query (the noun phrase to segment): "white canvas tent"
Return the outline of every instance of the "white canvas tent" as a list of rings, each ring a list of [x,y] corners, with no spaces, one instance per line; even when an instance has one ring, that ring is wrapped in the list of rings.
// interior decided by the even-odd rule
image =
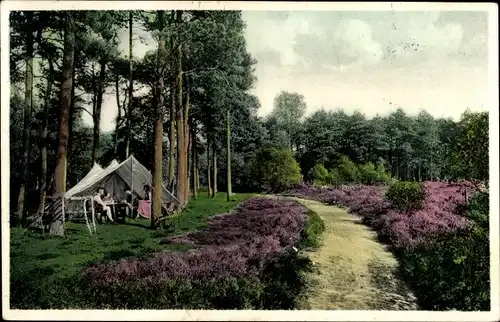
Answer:
[[[65,199],[80,199],[94,195],[99,187],[103,187],[116,199],[125,199],[126,196],[125,191],[127,188],[131,190],[135,197],[145,198],[143,188],[145,184],[152,186],[152,175],[133,155],[119,164],[115,159],[104,169],[96,164],[93,167],[85,177],[73,187],[65,193]],[[165,203],[179,203],[178,199],[162,185],[162,201]]]
[[[86,184],[92,180],[97,174],[103,171],[103,169],[99,164],[95,163],[94,164],[92,168],[86,175],[83,179],[79,181],[77,185],[76,185],[66,192],[65,196],[72,196],[78,191],[79,187],[80,187]],[[112,160],[115,161],[117,160]]]

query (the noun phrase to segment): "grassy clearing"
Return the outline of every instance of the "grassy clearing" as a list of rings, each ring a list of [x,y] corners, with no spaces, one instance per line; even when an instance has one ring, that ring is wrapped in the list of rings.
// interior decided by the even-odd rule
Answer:
[[[239,203],[249,198],[252,194],[235,194],[230,202],[227,202],[225,193],[220,193],[214,198],[209,198],[206,193],[202,193],[197,199],[190,202],[185,210],[175,223],[175,230],[171,232],[158,230],[152,231],[148,229],[150,221],[145,219],[129,220],[126,224],[114,225],[98,225],[96,235],[89,234],[85,224],[75,223],[67,223],[67,236],[63,238],[54,238],[44,237],[39,233],[16,228],[11,229],[10,271],[11,275],[11,305],[25,301],[22,294],[31,291],[37,294],[33,288],[43,289],[49,288],[53,281],[72,276],[92,262],[113,260],[121,258],[143,256],[150,253],[166,250],[176,250],[181,251],[189,248],[182,245],[163,245],[159,242],[166,237],[203,227],[211,216],[229,211]]]
[[[298,200],[316,213],[323,219],[325,230],[322,241],[323,245],[316,251],[308,253],[309,258],[314,262],[317,273],[310,276],[312,288],[303,304],[303,309],[313,309],[374,310],[387,309],[391,310],[417,309],[414,298],[396,276],[397,262],[391,253],[376,241],[376,234],[360,223],[359,219],[342,209],[307,200]]]

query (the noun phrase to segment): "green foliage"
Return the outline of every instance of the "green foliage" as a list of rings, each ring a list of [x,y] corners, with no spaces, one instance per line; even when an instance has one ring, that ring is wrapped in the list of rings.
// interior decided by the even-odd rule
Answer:
[[[337,166],[330,171],[325,168],[323,164],[317,164],[309,171],[308,176],[309,180],[313,180],[316,185],[336,185],[354,183],[372,184],[379,183],[386,183],[390,181],[391,177],[386,171],[382,163],[378,163],[376,166],[370,162],[358,166],[346,156],[342,156]]]
[[[334,185],[339,185],[343,183],[343,181],[339,172],[337,169],[332,169],[334,170],[329,171],[328,175],[327,173],[326,180],[327,184]]]
[[[279,191],[294,183],[299,183],[302,179],[299,166],[293,156],[292,152],[288,149],[266,148],[257,153],[253,166],[255,175],[259,182],[261,187],[265,190],[275,191]]]
[[[303,236],[301,241],[300,246],[309,249],[315,249],[320,247],[322,235],[325,230],[325,226],[323,221],[319,215],[315,212],[309,209],[308,214],[308,222],[306,228],[303,233]]]
[[[489,191],[484,191],[482,192],[477,192],[469,201],[468,208],[467,206],[466,213],[467,217],[475,222],[475,224],[484,229],[489,231],[489,214],[490,210],[489,203]]]
[[[288,146],[290,149],[292,143],[296,144],[297,135],[300,129],[300,123],[306,109],[306,104],[304,100],[304,96],[298,93],[293,93],[282,91],[274,98],[274,106],[271,117],[275,118],[277,123],[284,131],[287,135],[289,141]]]
[[[311,169],[312,173],[309,176],[316,184],[320,185],[324,184],[328,182],[327,178],[329,174],[328,170],[325,168],[323,164],[316,164],[312,170]]]
[[[398,181],[391,184],[386,192],[385,197],[388,201],[392,203],[393,207],[400,211],[407,211],[416,210],[420,209],[422,205],[425,198],[425,191],[422,184],[418,182]]]
[[[406,252],[401,263],[403,273],[416,293],[424,309],[433,310],[445,310],[454,309],[471,311],[482,310],[490,310],[489,251],[489,243],[488,234],[481,229],[471,228],[472,229],[449,236],[445,236],[428,248],[423,246]]]
[[[347,183],[354,183],[358,182],[359,178],[359,173],[358,168],[354,162],[350,160],[347,156],[342,156],[339,163],[337,167],[338,172],[342,181]]]
[[[360,182],[362,182],[368,184],[372,184],[376,182],[377,182],[378,176],[375,165],[373,163],[369,162],[367,164],[359,166],[359,176]]]
[[[365,184],[386,183],[390,181],[391,177],[386,171],[383,165],[379,163],[375,166],[373,163],[369,162],[359,166],[359,182]]]
[[[488,219],[489,198],[488,193],[479,193],[472,198],[468,208],[464,214],[473,220],[471,227],[456,233],[442,236],[430,245],[423,245],[417,248],[402,253],[401,272],[414,289],[424,309],[433,310],[444,310],[455,309],[463,311],[490,311],[490,257]]]
[[[487,112],[477,113],[472,113],[467,111],[463,114],[459,123],[459,133],[453,149],[452,160],[452,164],[457,174],[462,178],[480,180],[488,180],[489,176],[489,118]]]
[[[376,182],[382,183],[386,183],[391,181],[392,179],[390,173],[387,172],[383,164],[379,162],[377,164],[375,168],[375,172],[377,175],[377,180]]]
[[[452,149],[461,126],[457,123],[450,119],[435,119],[428,112],[422,111],[415,117],[407,115],[402,109],[398,109],[386,117],[377,116],[371,119],[366,119],[360,112],[347,115],[343,110],[331,111],[319,110],[304,120],[302,129],[298,154],[303,173],[307,175],[307,180],[312,180],[309,176],[311,170],[316,164],[321,163],[328,169],[335,168],[340,155],[345,155],[357,165],[364,165],[369,162],[376,164],[382,161],[386,167],[387,172],[391,176],[401,180],[414,180],[423,181],[438,178],[464,178],[465,172],[461,173],[453,169]],[[480,151],[486,151],[488,146],[481,143],[474,146],[475,155],[485,155]],[[481,134],[482,139],[475,142],[487,142],[487,137]],[[476,119],[477,113],[469,113]],[[387,175],[383,181],[387,181]]]

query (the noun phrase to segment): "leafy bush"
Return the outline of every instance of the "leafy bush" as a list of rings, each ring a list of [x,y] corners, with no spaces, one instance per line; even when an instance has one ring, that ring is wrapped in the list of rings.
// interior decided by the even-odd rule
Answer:
[[[316,164],[312,170],[312,172],[310,176],[314,182],[315,184],[322,185],[326,183],[327,183],[327,178],[329,174],[328,170],[325,168],[323,164]]]
[[[379,162],[376,166],[370,162],[366,164],[358,166],[346,156],[342,156],[337,166],[328,171],[323,164],[316,164],[308,173],[307,177],[315,184],[321,186],[325,185],[337,186],[343,184],[361,183],[365,184],[386,183],[392,179],[385,169],[384,165]]]
[[[478,192],[469,200],[469,204],[465,211],[467,217],[475,222],[479,226],[484,229],[489,229],[489,193],[487,190],[482,192]]]
[[[254,164],[254,172],[263,190],[278,191],[282,190],[293,184],[300,182],[302,178],[300,167],[296,160],[294,158],[291,150],[287,149],[267,148],[257,153]]]
[[[358,168],[354,162],[350,160],[347,156],[342,156],[339,165],[337,166],[337,170],[340,178],[343,183],[354,183],[358,182],[359,176]]]
[[[471,311],[482,310],[490,310],[490,280],[489,257],[489,240],[487,231],[475,226],[471,226],[465,230],[437,237],[433,243],[419,246],[415,248],[406,250],[402,257],[401,266],[403,275],[413,288],[423,307],[427,309],[438,310],[444,310],[455,309]]]
[[[326,177],[326,180],[327,184],[335,186],[340,185],[344,182],[343,181],[339,172],[337,169],[334,169],[330,171]]]
[[[370,162],[367,163],[367,164],[359,166],[359,176],[360,182],[364,183],[365,184],[372,184],[376,183],[378,179],[378,175],[376,171],[376,168],[374,164]]]
[[[407,212],[407,211],[418,210],[421,208],[425,198],[425,192],[421,183],[417,182],[401,181],[397,181],[389,186],[389,188],[386,193],[385,198],[392,203],[393,207],[397,210]]]
[[[387,183],[391,181],[391,175],[387,171],[382,163],[377,163],[375,170],[375,171],[377,175],[377,181],[375,182],[382,183]]]

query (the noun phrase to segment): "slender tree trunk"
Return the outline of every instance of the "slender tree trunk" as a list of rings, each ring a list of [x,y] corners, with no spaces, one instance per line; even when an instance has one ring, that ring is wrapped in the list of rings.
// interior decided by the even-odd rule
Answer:
[[[18,218],[17,225],[22,225],[24,220],[26,187],[29,177],[29,159],[30,141],[31,115],[32,107],[33,85],[33,33],[30,28],[33,24],[33,13],[28,11],[26,14],[28,28],[29,32],[27,33],[26,44],[26,58],[27,56],[26,65],[25,88],[24,110],[23,141],[22,175],[18,200]]]
[[[397,152],[396,161],[396,177],[399,181],[400,178],[399,169],[400,171],[399,166],[399,151]]]
[[[231,155],[230,134],[230,111],[228,108],[227,115],[227,129],[226,127],[227,133],[227,201],[231,200],[232,191],[231,172]]]
[[[105,61],[100,61],[100,69],[98,89],[96,106],[94,118],[93,139],[93,146],[92,159],[93,163],[96,163],[99,157],[99,150],[100,128],[101,113],[102,107],[104,90],[105,84],[104,85],[105,79],[106,65]]]
[[[198,164],[196,164],[195,175],[196,191],[198,195],[200,187],[200,182],[199,169]],[[196,158],[198,161],[198,152],[196,152]]]
[[[40,202],[38,212],[40,213],[44,211],[45,207],[46,196],[47,190],[47,147],[48,125],[48,116],[53,83],[54,81],[54,74],[53,63],[51,59],[49,59],[49,76],[47,80],[45,100],[44,103],[43,119],[40,139],[41,145],[41,174],[40,197]]]
[[[92,167],[95,161],[94,156],[94,147],[96,140],[95,141],[96,132],[95,134],[96,129],[95,124],[99,123],[98,122],[97,117],[98,113],[97,112],[97,107],[98,95],[99,87],[98,83],[97,76],[95,73],[95,66],[96,65],[92,64],[92,110],[93,130],[93,134],[92,139],[93,137],[92,162],[92,166],[91,164]]]
[[[185,137],[188,130],[187,122],[189,107],[189,96],[187,94],[186,105],[183,105],[183,83],[182,60],[182,44],[179,39],[177,46],[177,82],[176,80],[177,88],[177,153],[177,194],[182,206],[186,204],[188,200],[188,163],[187,146],[189,137]],[[178,23],[182,23],[182,11],[177,11],[177,19]]]
[[[133,11],[129,11],[129,76],[128,99],[127,122],[126,150],[126,157],[127,159],[130,155],[131,129],[132,113],[133,89],[133,44],[132,40],[133,40],[132,36],[133,26]]]
[[[176,169],[175,165],[176,159],[175,161],[176,149],[176,97],[175,93],[176,87],[173,81],[170,87],[170,98],[171,102],[169,119],[170,117],[169,140],[170,143],[169,148],[169,158],[168,183],[169,189],[173,189],[175,180],[175,173]]]
[[[75,83],[73,80],[72,84],[71,93],[72,100],[71,101],[69,113],[69,119],[68,142],[68,146],[67,150],[68,152],[67,167],[68,169],[71,165],[71,153],[73,144],[72,140],[73,128],[73,123],[75,120],[75,115],[77,115],[77,113],[75,113],[75,98],[74,100],[75,94]],[[78,53],[75,49],[73,60],[75,62],[77,62],[78,57]],[[77,74],[76,73],[76,64],[73,64],[73,75]],[[68,180],[68,185],[72,184]]]
[[[67,147],[69,131],[68,120],[69,122],[69,110],[72,100],[71,91],[73,80],[73,64],[75,39],[73,21],[73,12],[67,12],[67,21],[65,25],[63,62],[62,67],[61,97],[60,104],[59,140],[57,152],[56,165],[54,177],[54,193],[55,197],[62,197],[66,191],[66,178],[67,156]],[[50,227],[50,233],[53,235],[64,235],[63,218],[59,217],[54,219]]]
[[[187,132],[185,136],[187,142],[186,153],[186,187],[185,191],[186,201],[189,201],[190,192],[191,186],[191,182],[192,156],[190,159],[191,144],[192,146],[191,137],[191,133],[190,128],[188,125],[188,130],[185,132]]]
[[[153,189],[151,211],[151,227],[156,227],[161,216],[162,184],[162,169],[163,127],[163,107],[164,103],[163,98],[165,57],[165,36],[163,31],[164,27],[164,11],[160,10],[157,13],[160,35],[158,43],[158,61],[157,59],[158,77],[156,83],[156,91],[155,110],[156,114],[155,127],[155,147],[153,183]]]
[[[121,115],[121,108],[119,90],[119,77],[120,76],[116,75],[115,84],[116,100],[117,104],[118,114],[115,123],[115,128],[113,142],[114,147],[113,150],[113,154],[115,158],[118,158],[118,134],[122,116]]]
[[[171,79],[170,88],[170,104],[169,119],[170,123],[169,134],[169,161],[168,178],[168,182],[169,190],[173,193],[175,193],[176,189],[174,190],[176,179],[176,139],[176,117],[177,113],[176,108],[176,102],[177,98],[176,93],[176,84],[177,76],[175,73],[176,69],[174,64],[178,62],[175,59],[170,72]],[[175,37],[172,35],[170,38],[170,48],[175,48]],[[170,25],[174,23],[177,15],[172,12],[170,21]]]
[[[184,188],[185,190],[184,174],[185,168],[184,170],[185,162],[184,158],[185,138],[184,123],[183,119],[182,96],[182,75],[181,58],[180,56],[182,52],[181,46],[179,45],[178,49],[177,68],[178,66],[177,87],[177,113],[176,117],[177,137],[177,165],[176,188],[178,198],[182,205],[185,203]]]
[[[207,133],[207,146],[206,150],[207,160],[207,188],[208,196],[211,197],[212,195],[212,189],[211,170],[211,165],[210,150],[211,148],[209,135]]]
[[[183,115],[184,121],[184,132],[185,144],[183,147],[183,154],[184,170],[182,179],[185,184],[183,194],[185,198],[185,202],[188,202],[189,198],[189,155],[190,137],[189,133],[190,133],[189,115],[190,107],[190,88],[189,77],[190,76],[186,75],[185,83],[186,87],[186,100],[184,106],[184,111]]]
[[[198,190],[197,183],[197,160],[196,139],[196,128],[193,124],[191,127],[191,156],[192,154],[191,161],[191,165],[192,187],[192,194],[194,199],[198,198],[197,197]]]
[[[213,169],[213,173],[212,177],[213,177],[212,197],[215,197],[217,193],[217,179],[218,181],[217,174],[217,158],[216,145],[214,144],[212,144],[212,159]]]

